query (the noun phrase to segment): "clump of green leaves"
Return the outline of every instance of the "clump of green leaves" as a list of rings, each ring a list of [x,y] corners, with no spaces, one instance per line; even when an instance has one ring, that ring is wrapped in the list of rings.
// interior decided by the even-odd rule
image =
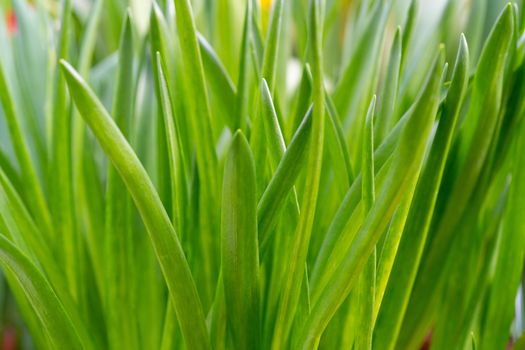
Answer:
[[[0,264],[5,288],[0,288],[0,324],[28,333],[21,347],[45,349],[418,349],[425,340],[434,349],[500,349],[523,334],[523,311],[514,304],[522,278],[525,248],[525,227],[520,217],[525,210],[525,42],[523,2],[445,0],[442,12],[430,22],[420,1],[224,0],[212,1],[168,0],[152,1],[130,0],[34,1],[0,1],[1,13],[9,13],[9,22],[0,17]]]

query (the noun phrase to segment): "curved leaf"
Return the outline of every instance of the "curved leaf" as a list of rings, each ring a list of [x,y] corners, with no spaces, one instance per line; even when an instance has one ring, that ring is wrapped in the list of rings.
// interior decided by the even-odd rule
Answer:
[[[281,210],[286,198],[286,194],[292,189],[301,169],[304,165],[308,147],[312,125],[312,109],[310,108],[294,136],[282,158],[272,178],[258,203],[258,221],[259,239],[261,243],[261,251],[265,246],[276,220]]]
[[[444,104],[438,128],[424,169],[413,200],[395,258],[378,316],[374,336],[374,346],[386,349],[394,348],[396,340],[406,309],[411,288],[414,282],[426,239],[445,166],[462,103],[467,89],[469,69],[469,54],[466,40],[462,36],[458,52],[450,89]]]
[[[306,162],[306,174],[305,191],[301,204],[301,211],[295,235],[284,284],[278,309],[272,344],[272,349],[281,349],[286,345],[291,329],[299,300],[302,284],[307,282],[303,279],[310,238],[312,233],[319,192],[324,147],[325,109],[322,52],[322,36],[323,20],[322,15],[324,2],[315,0],[311,2],[312,8],[310,22],[312,33],[312,45],[313,63],[312,67],[313,79],[313,97],[312,132],[309,145],[309,152]]]
[[[439,294],[436,287],[444,278],[443,263],[447,258],[454,240],[457,226],[468,207],[473,194],[478,193],[477,185],[489,152],[493,137],[497,129],[500,112],[505,64],[513,35],[513,6],[509,4],[501,14],[486,42],[477,69],[472,88],[469,109],[461,128],[461,137],[456,158],[459,163],[454,166],[460,173],[454,177],[454,183],[447,185],[450,189],[445,201],[454,204],[447,206],[437,219],[435,225],[429,234],[432,243],[425,254],[416,279],[407,311],[407,318],[400,334],[398,346],[403,348],[409,346],[408,342],[418,343],[425,335],[431,321],[432,310],[436,310]],[[436,204],[439,208],[441,195]]]
[[[205,323],[204,315],[195,284],[192,277],[187,261],[174,229],[155,189],[144,168],[130,146],[100,102],[75,70],[65,61],[61,61],[61,67],[67,81],[70,92],[80,113],[93,132],[125,183],[146,226],[170,293],[183,334],[184,340],[188,347],[196,349],[209,349],[210,345]]]
[[[81,339],[77,333],[63,306],[46,279],[29,260],[27,257],[2,235],[0,235],[0,262],[3,268],[7,269],[11,272],[26,295],[33,309],[41,323],[51,342],[55,348],[70,349],[96,349],[91,343],[85,343],[86,339]]]
[[[375,245],[384,231],[393,213],[404,195],[412,192],[415,185],[425,150],[428,136],[435,117],[439,100],[440,85],[442,73],[443,53],[441,53],[440,58],[435,60],[434,66],[429,75],[425,89],[421,93],[411,114],[404,127],[394,154],[393,162],[389,171],[382,190],[352,242],[350,249],[345,255],[341,265],[335,267],[332,278],[326,286],[312,286],[321,290],[320,296],[314,300],[314,305],[310,316],[306,321],[298,338],[300,348],[305,349],[311,348],[316,344],[327,324],[353,287]],[[320,273],[328,273],[328,270]]]

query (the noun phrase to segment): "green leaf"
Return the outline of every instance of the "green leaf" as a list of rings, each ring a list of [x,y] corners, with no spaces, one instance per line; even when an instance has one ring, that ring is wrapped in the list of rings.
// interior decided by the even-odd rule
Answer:
[[[273,176],[258,203],[258,220],[259,240],[261,243],[261,251],[263,251],[269,239],[269,235],[273,232],[272,229],[281,211],[287,195],[292,189],[301,169],[305,166],[305,164],[312,125],[312,110],[310,109],[305,116],[302,122],[291,141],[278,166]]]
[[[473,195],[477,190],[476,186],[486,160],[499,119],[505,63],[513,34],[513,23],[512,6],[509,4],[502,13],[493,28],[483,50],[472,86],[469,109],[460,130],[461,134],[453,171],[460,171],[454,178],[446,171],[444,177],[454,181],[446,185],[451,188],[446,195],[446,202],[455,204],[446,207],[436,220],[436,225],[429,234],[429,238],[432,242],[423,258],[418,274],[419,278],[415,282],[407,312],[410,317],[406,319],[400,335],[398,346],[408,346],[407,342],[417,343],[424,337],[431,322],[432,310],[436,310],[436,303],[438,295],[436,287],[444,280],[443,263],[447,258],[459,223]],[[441,203],[438,198],[437,208]]]
[[[182,230],[183,225],[182,222],[184,218],[185,214],[184,208],[187,203],[187,195],[186,191],[187,185],[187,180],[184,169],[185,162],[183,155],[180,151],[182,148],[179,133],[174,123],[173,106],[172,100],[165,74],[165,67],[162,61],[160,53],[157,52],[156,58],[156,62],[158,74],[158,78],[161,106],[161,110],[164,121],[166,135],[171,184],[172,204],[173,213],[172,215],[174,224]]]
[[[356,292],[356,296],[358,299],[356,328],[357,327],[354,346],[360,349],[371,349],[372,343],[372,335],[375,304],[376,284],[376,247],[368,259],[357,283]],[[361,165],[362,173],[362,197],[363,211],[366,215],[372,207],[375,200],[374,165],[373,153],[374,154],[373,118],[375,110],[376,96],[374,95],[370,104],[365,121],[363,133],[363,140]]]
[[[379,104],[379,109],[377,115],[377,121],[375,124],[375,145],[379,145],[393,125],[393,121],[396,103],[398,89],[399,77],[403,46],[401,40],[401,30],[399,26],[396,31],[390,51],[390,55],[388,63],[387,70],[383,84],[381,96],[381,100]]]
[[[43,227],[43,232],[49,239],[53,231],[51,221],[51,215],[38,177],[33,163],[31,157],[28,144],[23,134],[20,122],[21,118],[16,108],[12,93],[7,81],[2,60],[0,60],[0,101],[3,108],[2,110],[7,122],[10,138],[13,144],[15,154],[20,167],[21,178],[24,183],[24,191],[26,191],[28,196],[35,198],[28,203],[31,211],[35,216]]]
[[[256,348],[260,342],[259,330],[260,326],[259,313],[259,267],[257,233],[257,215],[256,208],[257,200],[255,176],[255,166],[249,145],[243,134],[239,131],[234,135],[225,164],[222,205],[222,271],[227,317],[233,337],[234,346],[239,349]]]
[[[69,288],[75,300],[80,300],[83,289],[80,273],[81,269],[78,257],[81,250],[80,246],[81,242],[75,231],[76,224],[74,214],[72,171],[72,136],[71,132],[72,122],[72,116],[66,99],[67,95],[66,84],[63,77],[56,69],[56,83],[54,87],[54,97],[51,148],[51,186],[61,190],[51,192],[51,206],[56,232],[55,239],[59,239],[61,246],[62,263],[65,267]],[[68,58],[70,34],[68,29],[71,22],[71,0],[64,0],[61,15],[61,27],[59,44],[57,48],[57,59]]]
[[[275,88],[276,71],[278,59],[278,51],[282,27],[284,6],[283,5],[284,0],[275,0],[272,10],[270,22],[266,36],[266,40],[264,50],[261,73],[263,78],[267,81],[271,92],[273,92]]]
[[[311,103],[312,85],[312,81],[310,69],[308,64],[306,64],[303,69],[300,82],[297,90],[295,100],[292,109],[292,113],[289,118],[288,132],[289,138],[295,133],[301,122]]]
[[[366,109],[375,88],[379,63],[379,54],[385,31],[384,29],[391,5],[380,2],[376,2],[365,28],[359,37],[348,63],[341,74],[341,76],[333,95],[336,108],[342,120],[352,154],[355,157],[360,154],[358,149],[361,143],[361,134],[366,114]]]
[[[322,9],[322,2],[315,0],[311,4],[312,8],[310,21],[312,37],[312,50],[313,62],[312,66],[313,78],[313,98],[312,133],[310,137],[309,152],[306,162],[306,173],[305,192],[301,204],[301,211],[298,225],[296,230],[283,290],[278,310],[272,343],[272,349],[280,349],[286,346],[299,300],[302,283],[307,283],[303,279],[306,260],[310,239],[312,232],[319,191],[324,145],[325,110],[322,53],[322,30],[323,26]]]
[[[434,66],[429,75],[425,89],[421,93],[404,127],[399,139],[387,177],[380,193],[354,239],[340,266],[335,265],[330,271],[324,269],[323,274],[333,271],[333,277],[326,286],[312,286],[321,290],[320,296],[314,299],[314,305],[310,316],[306,321],[298,338],[300,348],[307,349],[315,346],[329,321],[355,284],[366,263],[382,233],[384,232],[393,213],[403,197],[408,193],[412,193],[418,176],[426,145],[438,106],[443,59],[442,54],[435,61]]]
[[[404,26],[402,41],[402,50],[401,57],[400,72],[403,72],[405,67],[408,50],[412,37],[413,37],[416,20],[419,8],[418,7],[419,2],[416,0],[411,0],[407,15]]]
[[[264,78],[260,86],[262,116],[265,128],[268,157],[268,168],[271,173],[275,173],[276,169],[278,169],[281,161],[286,151],[286,147],[283,134],[280,127],[279,122],[268,86]],[[284,200],[286,205],[286,209],[283,208],[288,215],[287,219],[289,223],[290,227],[296,227],[300,211],[295,187],[293,187],[289,196],[287,191],[278,193],[281,198],[271,203],[274,212],[280,211],[280,203]],[[264,260],[267,246],[269,237],[265,234],[261,247],[261,253],[262,260]],[[268,230],[264,227],[265,232]]]
[[[381,347],[387,349],[393,349],[405,313],[407,304],[426,240],[444,169],[448,156],[460,110],[467,89],[469,69],[469,57],[466,39],[462,37],[460,42],[451,84],[441,114],[437,131],[414,197],[397,251],[392,258],[393,265],[387,285],[374,330],[374,347]]]
[[[138,340],[134,335],[137,320],[132,312],[134,287],[133,280],[133,260],[132,253],[134,249],[131,224],[131,199],[126,192],[125,184],[120,178],[115,168],[110,165],[108,171],[106,194],[105,239],[105,267],[107,279],[105,284],[106,288],[106,297],[108,313],[109,343],[112,348],[123,346],[128,349],[133,349],[138,345]],[[116,85],[112,113],[115,122],[124,136],[129,135],[132,112],[133,88],[133,50],[132,25],[129,13],[125,18],[120,45]]]
[[[266,141],[266,145],[268,149],[268,157],[270,166],[272,171],[277,168],[278,164],[286,149],[284,138],[280,127],[278,118],[268,85],[265,79],[263,78],[260,86],[261,102],[261,112],[265,129]]]
[[[174,229],[155,189],[145,170],[130,146],[100,102],[75,70],[66,61],[60,61],[62,71],[67,81],[70,92],[80,113],[97,138],[106,154],[116,168],[129,191],[147,229],[171,296],[183,334],[185,344],[189,347],[196,349],[209,349],[210,345],[204,319],[204,315],[195,285],[185,256]]]
[[[218,187],[216,172],[217,168],[217,157],[215,153],[213,140],[214,140],[211,124],[211,115],[205,81],[203,63],[199,46],[198,41],[197,33],[189,0],[174,0],[176,16],[176,21],[184,70],[189,79],[186,79],[187,96],[192,96],[186,100],[191,121],[192,129],[197,155],[196,160],[202,176],[203,183],[212,199],[215,197]]]
[[[206,40],[200,33],[198,35],[199,46],[202,54],[203,62],[203,66],[205,71],[205,75],[210,87],[211,92],[215,95],[218,103],[228,118],[227,123],[231,130],[235,130],[238,126],[236,121],[234,108],[236,99],[236,88],[224,66],[210,44]]]
[[[321,280],[328,281],[329,274],[322,274],[321,271],[326,271],[328,264],[335,266],[341,261],[332,258],[333,251],[336,247],[340,251],[346,251],[358,228],[358,224],[363,218],[362,208],[358,208],[359,201],[361,197],[362,180],[362,176],[359,174],[348,190],[345,196],[329,226],[320,250],[316,259],[311,277],[311,285],[325,284]],[[378,149],[374,153],[374,165],[377,188],[383,182],[390,164],[389,161],[396,146],[400,134],[407,120],[413,111],[409,111],[398,123]]]
[[[98,0],[92,4],[91,13],[82,42],[82,46],[80,50],[79,63],[79,72],[84,76],[88,74],[92,61],[93,52],[94,52],[97,41],[96,42],[97,37],[99,24],[103,10],[104,0]]]
[[[92,176],[96,166],[93,154],[87,146],[85,124],[75,108],[72,117],[72,165],[73,187],[75,199],[75,209],[79,225],[86,229],[86,244],[92,260],[98,286],[102,289],[104,270],[102,262],[104,250],[102,246],[104,233],[104,215],[103,194],[98,178]],[[90,16],[82,39],[78,61],[78,68],[80,75],[87,79],[90,74],[99,31],[99,27],[104,7],[104,0],[97,0],[92,6]],[[56,62],[52,62],[54,71]]]
[[[365,213],[367,213],[371,208],[375,200],[375,192],[374,177],[375,173],[374,168],[374,143],[373,128],[374,124],[373,119],[375,110],[376,96],[374,95],[371,100],[365,121],[363,133],[364,137],[363,140],[361,164],[362,176],[362,199]]]
[[[174,0],[175,8],[175,18],[183,67],[182,71],[184,82],[185,110],[191,126],[192,146],[195,150],[195,159],[197,167],[199,180],[198,217],[198,228],[196,232],[201,243],[198,251],[208,258],[198,264],[205,264],[206,268],[200,270],[202,274],[199,285],[204,305],[210,304],[213,298],[213,291],[218,276],[219,264],[218,247],[219,236],[218,232],[219,224],[220,210],[216,205],[219,200],[219,188],[220,180],[215,143],[216,138],[221,130],[214,130],[212,126],[213,118],[209,104],[208,93],[206,87],[202,58],[198,42],[196,26],[189,0]]]
[[[23,319],[28,331],[30,332],[31,340],[35,347],[51,350],[52,346],[49,341],[45,329],[40,325],[40,321],[33,309],[23,289],[12,272],[7,269],[2,269],[2,276],[6,283],[3,283],[3,297],[6,297],[9,290],[16,302],[18,311]]]
[[[246,3],[246,11],[244,21],[242,37],[241,42],[239,64],[239,72],[237,84],[237,93],[235,97],[235,105],[234,103],[235,112],[233,115],[235,119],[235,128],[244,128],[248,119],[248,107],[250,75],[249,63],[250,61],[250,48],[252,44],[251,34],[253,30],[252,27],[252,0],[248,0]]]
[[[283,13],[283,0],[276,0],[273,8],[269,27],[264,48],[264,54],[262,62],[262,66],[260,74],[262,76],[257,76],[257,81],[264,78],[268,85],[271,93],[275,92],[275,79],[278,56],[279,43],[281,32],[281,28]],[[262,113],[261,101],[256,99],[255,109],[250,137],[250,144],[252,148],[255,160],[257,175],[258,187],[260,191],[265,185],[264,181],[265,175],[267,152],[265,145],[265,126]]]
[[[491,290],[488,295],[487,310],[479,344],[480,349],[492,349],[505,347],[508,341],[508,333],[515,313],[514,302],[522,276],[524,254],[525,256],[525,227],[521,218],[525,205],[525,166],[523,150],[525,146],[525,125],[522,120],[513,151],[512,168],[512,180],[509,192],[509,201],[503,221],[503,226],[497,256]]]
[[[52,345],[56,348],[79,349],[83,348],[88,349],[95,349],[94,345],[89,342],[88,339],[81,339],[64,308],[46,279],[29,260],[25,255],[3,236],[0,235],[0,263],[4,269],[8,269],[12,274],[26,295],[31,305],[47,335]]]
[[[155,80],[154,87],[158,105],[157,114],[155,139],[156,143],[156,182],[159,194],[164,205],[170,214],[172,211],[172,191],[169,170],[169,163],[168,146],[166,136],[166,127],[163,116],[160,114],[162,110],[160,103],[162,93],[159,88],[159,85],[155,82],[159,81],[159,73],[156,64],[153,64],[153,75]],[[150,24],[151,32],[150,51],[154,61],[158,52],[165,61],[169,62],[171,44],[169,34],[169,30],[159,7],[154,3],[151,13]],[[173,73],[170,71],[166,71],[165,74]],[[168,66],[173,68],[173,65]]]
[[[102,342],[97,332],[99,329],[95,325],[86,323],[80,316],[77,305],[74,303],[69,292],[66,278],[56,259],[50,246],[36,224],[16,191],[10,182],[8,177],[0,170],[0,221],[3,225],[0,228],[8,239],[13,242],[16,246],[39,270],[43,272],[67,311],[72,322],[83,339],[91,339],[87,343],[95,343],[100,347]],[[88,326],[91,334],[88,336]]]
[[[350,155],[339,116],[332,100],[328,94],[326,94],[326,100],[327,110],[330,122],[335,135],[336,144],[338,149],[342,156],[344,163],[344,172],[348,180],[348,183],[351,184],[354,179],[354,173],[353,169]]]

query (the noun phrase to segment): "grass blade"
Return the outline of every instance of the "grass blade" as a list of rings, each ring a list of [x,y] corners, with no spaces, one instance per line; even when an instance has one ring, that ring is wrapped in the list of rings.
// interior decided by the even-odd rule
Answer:
[[[12,141],[14,150],[21,170],[21,177],[24,182],[27,195],[35,199],[29,202],[31,212],[32,212],[44,228],[44,233],[48,238],[53,233],[51,215],[43,191],[30,155],[28,144],[24,138],[20,121],[21,120],[16,109],[14,100],[7,82],[3,66],[0,59],[0,101],[3,107],[3,112],[7,121],[10,137]]]
[[[234,135],[226,161],[223,190],[222,209],[222,273],[224,284],[224,292],[226,303],[226,311],[232,334],[234,346],[239,349],[256,348],[260,341],[259,330],[260,326],[259,313],[259,262],[258,257],[256,197],[255,167],[252,154],[247,141],[240,131]]]
[[[219,201],[219,186],[220,180],[218,168],[218,162],[214,144],[218,131],[212,128],[212,118],[206,86],[201,54],[198,42],[196,26],[189,0],[174,0],[177,30],[184,70],[185,91],[187,106],[186,111],[189,115],[196,156],[195,157],[201,189],[199,190],[198,232],[202,245],[201,251],[208,256],[206,267],[203,272],[201,293],[204,305],[211,304],[218,275],[219,258],[217,251],[219,237],[218,232],[220,210],[213,205]]]
[[[498,119],[501,102],[501,94],[506,56],[512,36],[513,23],[512,6],[508,5],[500,16],[491,33],[486,43],[478,65],[477,72],[486,72],[486,74],[477,74],[473,83],[470,107],[467,115],[461,127],[460,147],[456,156],[460,163],[454,167],[461,169],[455,184],[446,184],[452,188],[446,199],[448,203],[455,203],[449,207],[438,217],[437,227],[433,227],[428,238],[432,240],[432,244],[428,249],[418,273],[420,277],[416,280],[407,312],[411,317],[405,320],[403,331],[400,335],[398,346],[405,347],[408,341],[418,343],[423,338],[431,322],[431,313],[429,307],[435,310],[436,304],[437,291],[434,287],[438,285],[443,277],[442,263],[448,254],[453,240],[455,230],[464,212],[475,189],[488,153]],[[440,204],[440,198],[438,198],[437,209]]]
[[[427,139],[436,113],[439,100],[439,95],[443,58],[441,53],[440,58],[435,60],[434,67],[430,73],[426,86],[419,97],[413,111],[405,124],[394,155],[393,161],[383,188],[353,241],[350,249],[346,254],[342,263],[336,270],[328,286],[313,286],[322,290],[320,295],[314,302],[311,315],[306,321],[300,336],[300,348],[305,349],[312,348],[318,342],[322,332],[338,308],[346,298],[357,279],[380,236],[384,231],[394,211],[404,195],[412,192],[415,185],[423,157]],[[414,138],[415,134],[419,133],[420,137]]]
[[[316,259],[311,277],[311,285],[324,285],[323,280],[327,281],[330,277],[328,273],[320,273],[323,271],[329,271],[327,267],[329,265],[336,266],[341,261],[337,259],[332,259],[334,250],[337,249],[344,252],[348,249],[348,245],[352,240],[363,218],[362,208],[358,207],[359,201],[361,197],[362,178],[359,174],[348,190],[344,198],[334,216],[330,224]],[[374,153],[374,168],[376,172],[376,180],[377,188],[384,181],[386,174],[391,162],[392,154],[395,149],[400,134],[407,120],[413,112],[409,111],[400,121],[377,150]],[[316,298],[314,293],[313,300]]]
[[[275,87],[276,70],[278,59],[278,52],[282,26],[284,8],[283,3],[284,0],[275,0],[272,11],[265,44],[263,57],[261,75],[262,73],[262,78],[266,79],[271,92],[273,92]]]
[[[224,114],[228,117],[226,121],[231,130],[236,130],[237,125],[236,124],[234,107],[236,99],[236,88],[226,69],[215,52],[212,47],[202,35],[198,33],[198,40],[203,60],[203,66],[205,70],[205,75],[209,84],[211,92],[215,95],[219,106],[224,110]]]
[[[0,262],[3,267],[11,272],[19,285],[26,295],[31,305],[47,335],[53,347],[58,348],[81,349],[79,348],[92,349],[96,348],[86,339],[81,339],[75,328],[59,300],[46,279],[29,260],[25,255],[3,236],[0,235]]]
[[[361,349],[371,349],[372,343],[372,336],[376,287],[376,267],[377,259],[375,246],[372,253],[369,257],[357,283],[356,294],[358,301],[356,325],[357,329],[354,347]],[[363,211],[365,215],[369,212],[372,207],[375,200],[374,165],[373,153],[374,154],[373,118],[375,110],[376,96],[374,95],[370,104],[365,121],[363,133],[363,140],[361,166],[362,172],[362,195]]]
[[[91,324],[91,320],[85,320],[79,315],[78,308],[71,297],[68,287],[67,280],[55,257],[49,243],[44,237],[36,224],[16,191],[5,174],[0,170],[0,219],[2,232],[32,263],[36,264],[38,269],[44,273],[64,307],[73,323],[83,338],[91,339],[90,342],[100,347],[103,342],[100,338],[98,325]],[[91,335],[88,338],[86,329],[90,330]],[[22,288],[17,283],[16,289]]]
[[[463,99],[465,95],[468,81],[469,63],[468,47],[465,38],[462,37],[452,78],[452,82],[442,112],[438,128],[424,169],[410,210],[393,265],[378,316],[374,332],[374,346],[392,350],[403,319],[410,294],[411,286],[414,282],[428,232],[430,223],[443,173]]]
[[[71,128],[72,122],[70,110],[66,100],[67,92],[64,78],[57,69],[54,94],[51,163],[52,173],[51,184],[53,188],[59,188],[63,190],[51,192],[51,207],[57,236],[62,244],[61,253],[71,294],[75,300],[80,301],[82,288],[79,273],[81,269],[79,262],[80,250],[80,238],[75,234],[76,226],[73,204],[72,163],[71,144],[72,146]],[[71,22],[71,0],[64,0],[62,6],[60,39],[57,54],[57,58],[67,58],[69,47],[69,33],[68,29]]]
[[[133,241],[131,223],[131,199],[126,192],[125,184],[120,178],[115,168],[111,164],[108,168],[108,176],[106,192],[105,245],[107,280],[106,284],[107,288],[106,293],[108,313],[109,339],[110,347],[115,348],[122,346],[128,349],[134,349],[139,340],[135,338],[137,321],[131,311],[134,301],[131,293],[135,290],[134,285],[132,263]],[[132,109],[133,83],[133,50],[132,25],[129,13],[125,18],[119,51],[119,59],[115,92],[112,114],[116,124],[126,138],[129,134]]]
[[[89,254],[92,260],[92,264],[99,289],[103,288],[104,269],[102,265],[104,250],[102,246],[104,231],[104,215],[103,192],[96,172],[97,168],[93,155],[91,143],[87,143],[85,125],[75,108],[72,117],[72,165],[73,187],[75,199],[75,212],[80,228],[86,230],[86,243]],[[94,55],[99,29],[99,25],[103,11],[104,0],[97,0],[91,7],[92,13],[86,27],[82,40],[78,62],[78,72],[85,78],[89,77]]]
[[[270,89],[270,94],[274,92],[275,88],[275,76],[279,53],[278,53],[283,13],[283,0],[276,0],[272,11],[270,23],[268,29],[264,50],[262,66],[260,73],[262,75],[257,77],[257,82],[261,79],[265,79]],[[261,100],[256,100],[255,109],[255,114],[253,117],[250,141],[255,159],[259,191],[266,185],[264,181],[265,177],[266,163],[268,155],[265,146],[264,130],[265,130],[261,104]]]
[[[403,45],[401,41],[401,29],[398,27],[395,34],[390,52],[386,75],[384,80],[384,84],[382,89],[380,105],[377,115],[377,121],[375,124],[375,145],[379,145],[389,131],[394,125],[393,121],[396,103],[400,69]]]
[[[380,47],[383,40],[384,33],[384,29],[391,5],[382,6],[382,2],[376,2],[373,9],[365,29],[359,38],[353,53],[348,63],[343,72],[333,95],[335,105],[342,119],[344,129],[350,143],[349,145],[354,157],[360,154],[359,149],[362,142],[361,137],[367,105],[371,99],[375,85],[378,68]]]
[[[342,156],[344,163],[344,171],[348,180],[349,184],[353,183],[354,177],[354,171],[352,165],[351,159],[347,145],[342,125],[336,109],[332,100],[328,94],[325,94],[328,115],[331,123],[330,123],[334,132],[336,141],[337,147]]]
[[[277,168],[279,162],[286,150],[285,141],[280,126],[278,118],[268,85],[264,77],[260,85],[261,105],[261,112],[263,120],[268,147],[268,153],[269,162],[272,172]]]
[[[317,202],[321,172],[324,141],[325,111],[323,77],[321,48],[322,44],[321,28],[323,27],[322,16],[322,2],[315,0],[311,4],[311,26],[313,62],[312,68],[313,74],[313,107],[312,128],[313,132],[310,137],[309,153],[306,162],[307,179],[305,185],[305,193],[301,205],[301,212],[298,225],[295,234],[295,241],[292,248],[286,279],[278,310],[274,334],[271,348],[278,349],[285,347],[292,325],[293,318],[295,314],[300,295],[301,285],[306,282],[303,278],[310,237],[312,233],[314,218]]]
[[[512,180],[509,195],[509,201],[504,218],[502,231],[491,289],[489,293],[487,311],[482,334],[479,344],[479,349],[492,349],[505,347],[508,342],[508,331],[514,316],[514,302],[522,274],[523,267],[525,231],[521,217],[525,203],[525,179],[523,155],[523,150],[525,146],[525,125],[522,120],[513,154],[512,171]]]
[[[282,158],[270,182],[266,188],[258,204],[258,221],[259,239],[261,243],[261,251],[263,251],[269,239],[269,236],[281,210],[287,196],[286,196],[292,188],[306,159],[308,146],[312,125],[312,110],[310,109],[307,113]]]
[[[188,101],[189,111],[193,117],[191,118],[192,122],[193,135],[195,140],[198,166],[202,173],[202,177],[207,184],[208,190],[212,195],[217,192],[217,178],[216,176],[217,162],[215,151],[213,145],[213,133],[211,127],[211,115],[205,81],[203,65],[198,40],[197,33],[189,0],[174,0],[176,12],[176,20],[181,48],[182,59],[186,73],[191,78],[187,79],[188,96],[192,96]]]
[[[253,30],[252,27],[252,0],[248,0],[246,3],[246,10],[244,22],[240,49],[239,68],[239,72],[237,84],[237,93],[235,97],[235,111],[234,115],[236,128],[244,128],[248,119],[248,107],[250,76],[250,47],[252,43],[251,35]]]
[[[66,61],[61,61],[61,67],[66,79],[71,94],[80,113],[99,141],[102,147],[122,178],[131,194],[148,231],[170,292],[173,303],[182,331],[185,343],[189,347],[196,349],[209,349],[210,345],[204,319],[204,315],[195,285],[187,262],[174,229],[146,172],[137,157],[104,108],[86,84],[74,69]],[[178,288],[181,284],[185,288]]]

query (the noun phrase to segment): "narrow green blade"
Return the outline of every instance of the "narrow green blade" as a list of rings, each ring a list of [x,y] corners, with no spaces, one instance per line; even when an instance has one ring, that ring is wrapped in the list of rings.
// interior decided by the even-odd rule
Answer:
[[[66,61],[61,61],[61,67],[67,81],[70,92],[80,113],[97,138],[105,152],[117,170],[133,198],[136,206],[148,231],[167,284],[182,331],[185,342],[188,347],[196,349],[209,349],[210,346],[201,303],[185,256],[174,229],[155,189],[145,170],[131,147],[100,102],[75,70]]]
[[[238,130],[233,138],[225,164],[222,205],[222,275],[224,283],[224,292],[226,303],[226,312],[235,348],[242,349],[252,348],[257,349],[260,342],[259,297],[259,258],[257,232],[257,212],[256,207],[257,199],[255,175],[255,166],[249,145],[243,134]]]
[[[89,339],[81,339],[74,326],[56,295],[46,279],[29,260],[25,255],[3,236],[0,235],[0,262],[3,268],[7,269],[13,273],[13,275],[26,295],[49,339],[55,348],[74,349],[95,349],[94,345],[90,343]]]

